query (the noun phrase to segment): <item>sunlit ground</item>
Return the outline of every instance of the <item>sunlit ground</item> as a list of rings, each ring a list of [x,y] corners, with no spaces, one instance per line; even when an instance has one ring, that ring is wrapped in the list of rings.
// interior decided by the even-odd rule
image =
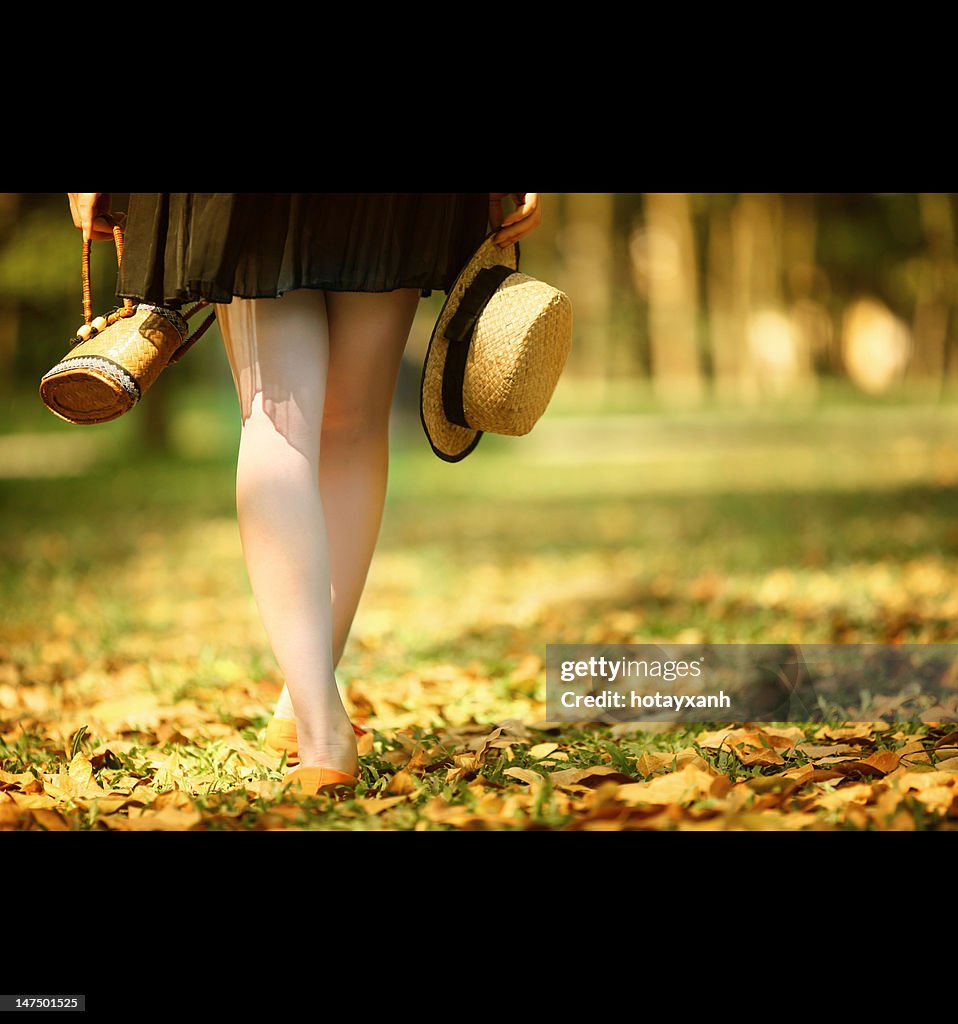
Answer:
[[[953,642],[958,636],[958,405],[846,403],[820,408],[618,415],[570,414],[575,399],[567,393],[526,439],[487,437],[464,463],[449,466],[433,456],[416,423],[397,422],[387,510],[378,551],[339,675],[354,714],[379,730],[441,729],[518,719],[528,725],[544,718],[544,645],[555,642]],[[233,507],[233,456],[237,427],[231,397],[211,401],[198,394],[181,399],[171,454],[142,460],[124,454],[129,423],[89,428],[17,420],[21,433],[0,437],[0,601],[0,713],[9,750],[23,731],[45,737],[47,757],[63,757],[78,729],[87,727],[88,752],[134,750],[148,732],[168,771],[168,742],[243,736],[233,762],[256,774],[269,766],[257,756],[259,736],[281,685],[246,579]],[[180,777],[218,778],[218,768],[194,766]]]

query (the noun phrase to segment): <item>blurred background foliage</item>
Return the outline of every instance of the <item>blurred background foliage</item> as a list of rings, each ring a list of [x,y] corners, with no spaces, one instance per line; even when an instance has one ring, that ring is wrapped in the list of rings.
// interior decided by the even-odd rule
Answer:
[[[954,326],[958,279],[955,257],[955,194],[558,193],[544,196],[544,223],[522,246],[522,267],[568,291],[576,308],[574,348],[555,408],[586,412],[816,402],[830,393],[893,401],[916,396],[939,398],[951,393],[958,375],[958,338]],[[0,193],[0,432],[56,426],[35,395],[38,378],[62,354],[80,321],[79,236],[71,221],[65,193]],[[168,446],[175,403],[195,389],[218,391],[225,404],[232,395],[232,380],[215,330],[174,370],[164,375],[130,427],[108,427],[132,445]],[[442,296],[424,301],[409,341],[396,411],[407,422],[416,418],[421,361]],[[94,296],[98,313],[114,305],[115,271],[110,243],[94,246]],[[127,197],[115,193],[114,209],[123,210]]]
[[[724,486],[874,486],[883,474],[886,488],[920,480],[946,486],[958,479],[958,458],[951,443],[958,357],[955,195],[935,193],[558,193],[543,195],[543,224],[522,244],[521,267],[569,292],[574,306],[574,343],[567,369],[546,415],[528,439],[487,437],[466,472],[437,461],[428,450],[418,418],[420,366],[444,296],[438,292],[421,302],[407,347],[396,397],[394,431],[397,458],[393,494],[427,485],[477,494],[482,473],[498,479],[493,456],[513,456],[527,468],[541,466],[545,488],[558,467],[588,469],[595,496],[629,476],[630,487],[715,490]],[[164,373],[134,414],[90,429],[65,424],[46,410],[36,393],[40,376],[63,355],[81,319],[80,234],[73,226],[65,193],[0,193],[0,478],[80,476],[93,465],[143,454],[227,463],[234,457],[240,424],[231,375],[216,327],[182,361]],[[94,311],[113,307],[116,272],[112,242],[93,246]],[[414,453],[414,478],[403,477],[403,452]],[[124,210],[128,196],[114,193],[113,210]]]

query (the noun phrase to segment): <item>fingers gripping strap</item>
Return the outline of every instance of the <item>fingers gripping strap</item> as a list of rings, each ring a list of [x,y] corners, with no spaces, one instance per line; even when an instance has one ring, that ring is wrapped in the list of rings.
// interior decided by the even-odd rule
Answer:
[[[442,397],[444,414],[450,422],[472,429],[465,416],[463,401],[463,385],[469,350],[476,326],[487,304],[501,284],[518,271],[506,266],[498,265],[480,270],[464,294],[456,312],[450,320],[444,332],[448,345],[442,379]]]

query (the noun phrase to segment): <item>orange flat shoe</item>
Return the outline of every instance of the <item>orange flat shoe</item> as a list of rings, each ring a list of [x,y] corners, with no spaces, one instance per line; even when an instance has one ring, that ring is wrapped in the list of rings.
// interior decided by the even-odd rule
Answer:
[[[284,781],[291,784],[292,788],[301,788],[305,794],[313,795],[342,788],[349,790],[354,789],[358,782],[358,778],[331,768],[321,767],[303,767],[293,771],[287,775]]]
[[[285,750],[287,757],[287,764],[299,761],[297,732],[295,722],[290,720],[274,718],[269,721],[266,729],[264,743],[264,752],[272,756],[281,757]],[[365,735],[367,731],[351,722],[354,733],[357,737]]]

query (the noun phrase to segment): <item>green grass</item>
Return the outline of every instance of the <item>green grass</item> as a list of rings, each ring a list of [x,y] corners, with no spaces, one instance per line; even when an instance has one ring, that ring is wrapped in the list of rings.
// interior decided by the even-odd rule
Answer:
[[[464,463],[449,465],[433,456],[415,422],[396,425],[384,529],[339,677],[352,697],[366,701],[378,731],[359,796],[385,789],[397,766],[382,758],[399,748],[398,731],[435,743],[445,727],[543,717],[544,679],[528,657],[544,657],[547,642],[953,642],[958,639],[958,405],[838,400],[822,407],[656,413],[647,402],[632,414],[618,398],[614,417],[595,414],[594,401],[575,406],[570,395],[525,439],[486,437]],[[117,777],[138,773],[157,782],[149,759],[178,750],[184,777],[210,779],[209,792],[199,798],[209,828],[264,827],[278,802],[264,795],[248,800],[229,794],[241,778],[279,779],[265,766],[239,765],[226,740],[202,731],[213,721],[237,729],[254,748],[282,683],[249,595],[233,505],[234,453],[238,426],[231,396],[185,393],[178,399],[172,449],[164,454],[138,454],[134,415],[104,428],[71,428],[24,404],[10,403],[0,448],[0,749],[6,771],[69,763],[64,746],[86,720],[126,722],[112,732],[101,725],[77,740],[88,751],[133,744],[113,751],[96,771]],[[419,778],[420,793],[377,816],[348,806],[306,801],[311,814],[285,819],[303,828],[419,828],[456,826],[422,816],[430,799],[482,812],[470,779],[447,780],[448,758]],[[613,737],[607,728],[563,728],[567,768],[603,763],[627,769],[644,750],[683,750],[696,734],[643,732]],[[547,783],[516,819],[515,828],[559,828],[571,821]],[[555,733],[535,733],[514,751],[486,761],[480,774],[493,787],[507,785],[506,767],[535,767],[524,748]],[[183,741],[163,740],[157,728],[174,719],[104,704],[148,695],[154,709],[174,709]],[[96,827],[97,814],[78,810],[71,827]],[[737,778],[769,773],[729,764]],[[18,439],[30,446],[30,459],[17,454]]]

